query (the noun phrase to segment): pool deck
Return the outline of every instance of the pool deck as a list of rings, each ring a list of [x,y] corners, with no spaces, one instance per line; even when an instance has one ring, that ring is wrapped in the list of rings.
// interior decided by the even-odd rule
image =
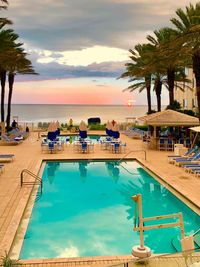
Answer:
[[[23,143],[16,146],[0,146],[0,154],[10,153],[15,154],[15,158],[13,162],[6,162],[5,165],[4,171],[0,176],[0,255],[5,255],[5,251],[9,251],[28,200],[31,193],[32,186],[26,186],[20,187],[20,174],[23,169],[27,169],[36,174],[38,174],[42,161],[42,160],[55,159],[118,159],[122,158],[125,154],[113,154],[100,149],[100,145],[95,145],[94,153],[86,154],[75,153],[73,150],[71,145],[66,145],[64,151],[55,154],[41,153],[41,143],[36,132],[31,132],[30,136]],[[193,203],[192,207],[199,215],[200,207],[200,178],[195,177],[193,174],[188,174],[181,168],[168,163],[167,156],[174,153],[172,152],[149,150],[144,145],[141,140],[133,139],[121,134],[121,140],[127,144],[126,153],[131,152],[126,158],[135,158],[154,173],[162,178],[166,185],[176,190],[183,196],[188,199]],[[86,258],[84,259],[74,260],[70,263],[69,261],[57,266],[96,266],[110,266],[113,264],[127,260],[131,260],[131,256],[125,256],[123,257],[114,257],[113,259],[106,257],[101,257],[96,262],[94,257],[90,257],[88,262]],[[26,266],[41,266],[42,260],[37,260],[34,265],[28,260]],[[144,150],[146,150],[146,160],[144,159]],[[162,266],[179,266],[177,265],[167,265],[163,264]],[[57,261],[61,263],[61,259],[57,259]],[[155,266],[161,266],[157,262]],[[91,133],[101,133],[92,131]],[[163,260],[167,263],[167,259]],[[46,263],[46,266],[51,266]]]

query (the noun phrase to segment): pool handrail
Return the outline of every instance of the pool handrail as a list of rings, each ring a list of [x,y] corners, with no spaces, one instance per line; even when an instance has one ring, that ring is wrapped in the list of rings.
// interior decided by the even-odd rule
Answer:
[[[123,157],[118,160],[118,164],[119,163],[124,159],[130,154],[134,152],[144,152],[144,156],[145,162],[147,160],[146,151],[147,150],[132,150],[130,151],[123,156]]]
[[[42,194],[43,184],[42,179],[37,175],[33,173],[29,170],[28,169],[24,169],[21,171],[20,178],[20,184],[22,188],[23,184],[26,185],[40,185],[41,194]],[[35,177],[35,181],[31,182],[25,182],[24,179],[24,173],[25,173],[33,177],[34,179]]]

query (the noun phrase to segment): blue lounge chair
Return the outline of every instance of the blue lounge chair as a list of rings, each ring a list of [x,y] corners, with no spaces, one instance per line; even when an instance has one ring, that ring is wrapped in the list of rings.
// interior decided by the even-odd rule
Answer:
[[[186,158],[188,157],[182,157],[174,159],[176,163],[177,162],[186,161],[196,160],[197,157],[197,160],[200,156],[200,152],[198,150],[193,156]]]
[[[181,158],[182,157],[191,155],[191,154],[196,152],[197,150],[198,152],[199,147],[197,146],[194,147],[189,149],[188,150],[183,156],[177,155],[169,155],[168,158]]]
[[[184,165],[194,161],[196,161],[200,159],[200,152],[196,152],[195,155],[191,156],[193,157],[188,158],[184,158],[175,160],[175,164],[181,166],[179,165]]]
[[[199,148],[200,147],[196,146],[193,148],[188,149],[188,150],[183,156],[177,155],[169,155],[168,158],[169,163],[175,163],[176,159],[185,158],[189,158],[187,157],[192,155],[192,154],[197,152]]]

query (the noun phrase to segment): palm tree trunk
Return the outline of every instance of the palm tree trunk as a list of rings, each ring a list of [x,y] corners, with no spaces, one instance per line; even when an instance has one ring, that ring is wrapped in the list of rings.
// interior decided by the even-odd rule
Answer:
[[[4,121],[5,114],[4,109],[5,93],[6,75],[6,71],[5,70],[1,70],[0,72],[1,88],[1,122],[5,122]]]
[[[193,71],[195,75],[196,83],[197,100],[198,106],[198,117],[200,121],[200,51],[198,51],[194,53],[192,58],[193,64]]]
[[[174,101],[174,89],[175,77],[175,73],[174,69],[167,69],[167,78],[168,82],[169,98],[169,105],[172,105]]]
[[[151,105],[151,79],[147,78],[145,78],[146,89],[147,93],[147,98],[148,110],[148,114],[150,114],[152,110]]]
[[[155,81],[154,88],[156,94],[157,102],[157,110],[158,112],[161,111],[161,97],[162,85],[162,81],[161,83],[160,79],[158,79]]]
[[[11,109],[11,103],[13,90],[14,78],[15,75],[13,73],[9,73],[8,76],[9,89],[8,98],[7,116],[6,121],[7,126],[7,130],[9,129],[10,125]]]

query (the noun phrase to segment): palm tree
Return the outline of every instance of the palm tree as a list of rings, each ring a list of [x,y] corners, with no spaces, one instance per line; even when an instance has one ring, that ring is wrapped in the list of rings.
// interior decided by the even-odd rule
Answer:
[[[174,39],[177,35],[178,34],[176,30],[166,27],[159,30],[154,31],[155,37],[148,35],[147,38],[150,42],[153,45],[157,48],[157,52],[156,50],[157,55],[153,60],[153,64],[155,65],[159,64],[160,72],[166,75],[167,79],[167,81],[165,78],[165,84],[167,84],[167,88],[169,92],[169,105],[172,105],[174,101],[174,91],[175,81],[186,81],[186,76],[184,72],[184,68],[182,66],[186,65],[186,62],[182,59],[185,58],[180,55],[180,49],[176,49],[176,51],[172,46],[170,41]],[[158,62],[155,61],[157,60]]]
[[[0,4],[0,9],[6,9],[8,4],[8,1],[6,0],[0,0],[1,6]]]
[[[8,72],[8,76],[9,90],[8,97],[7,116],[6,121],[7,129],[11,128],[10,127],[11,107],[12,98],[13,90],[14,80],[16,73],[25,74],[36,74],[31,64],[31,61],[26,58],[27,54],[23,52],[23,49],[19,48],[14,50],[13,49],[13,53],[10,53],[9,58],[7,58],[7,64],[6,68]]]
[[[135,90],[139,90],[139,92],[141,92],[146,89],[147,96],[148,110],[149,115],[152,111],[151,104],[151,73],[148,69],[144,69],[148,63],[149,58],[147,55],[152,46],[148,44],[139,44],[135,46],[134,50],[130,49],[129,51],[131,54],[130,59],[134,62],[128,63],[126,65],[126,72],[125,72],[119,77],[121,78],[125,78],[130,77],[129,82],[130,82],[134,83],[123,91],[128,91],[132,92]]]
[[[190,57],[191,57],[192,61],[193,71],[195,75],[196,81],[197,98],[199,119],[200,119],[200,33],[200,2],[199,2],[194,5],[191,4],[184,10],[180,8],[176,10],[176,14],[179,18],[172,18],[171,21],[176,27],[177,30],[180,36],[176,39],[176,44],[174,41],[174,44],[182,45],[182,50],[183,48]]]
[[[6,66],[7,58],[10,52],[11,54],[13,50],[22,45],[21,43],[15,43],[18,37],[18,35],[14,33],[15,32],[11,29],[6,29],[8,30],[1,30],[0,33],[0,70],[1,90],[1,121],[4,122],[4,116],[5,118],[4,111],[4,106],[5,94],[6,74],[7,70],[6,69]]]

